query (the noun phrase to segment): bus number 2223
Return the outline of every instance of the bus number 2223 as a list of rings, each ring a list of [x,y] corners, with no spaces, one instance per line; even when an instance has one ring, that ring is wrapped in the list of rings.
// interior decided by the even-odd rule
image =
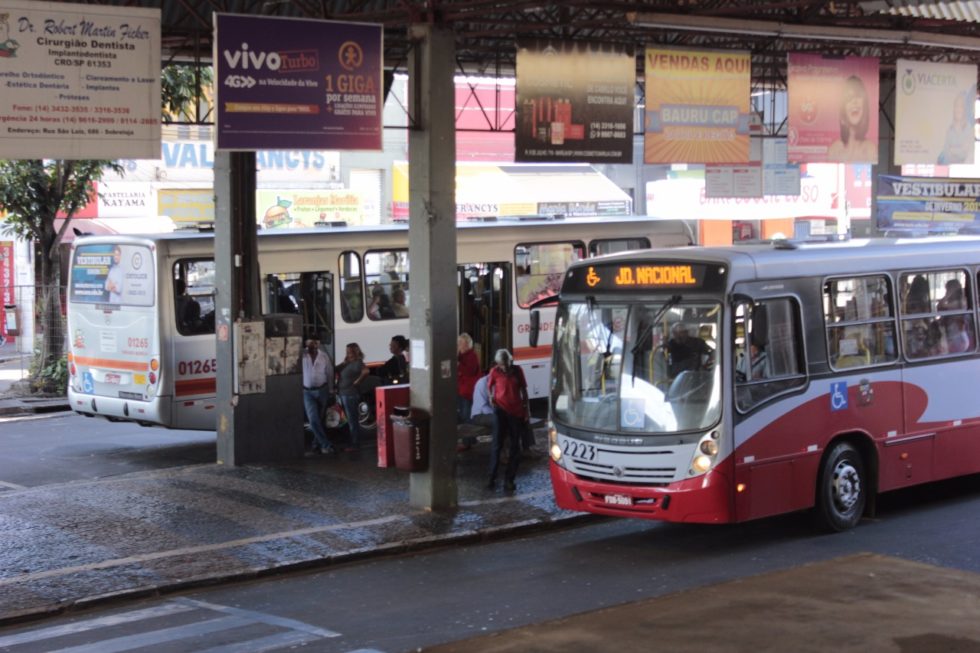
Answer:
[[[594,445],[582,443],[571,440],[565,440],[564,444],[563,453],[569,457],[584,460],[591,461],[596,458],[596,449]]]

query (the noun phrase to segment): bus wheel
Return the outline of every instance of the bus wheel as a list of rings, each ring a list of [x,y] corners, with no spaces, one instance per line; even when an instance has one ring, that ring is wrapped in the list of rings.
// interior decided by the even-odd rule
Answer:
[[[839,442],[827,453],[822,466],[817,491],[817,516],[819,524],[829,530],[838,532],[853,528],[861,519],[867,499],[867,485],[863,460],[854,446],[846,442]]]
[[[358,404],[358,420],[361,428],[366,431],[374,430],[376,426],[376,419],[373,408],[369,401],[360,401]]]

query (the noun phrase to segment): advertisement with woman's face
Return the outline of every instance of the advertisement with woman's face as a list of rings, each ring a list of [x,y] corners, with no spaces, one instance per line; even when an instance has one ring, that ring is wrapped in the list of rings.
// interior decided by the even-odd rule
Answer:
[[[846,163],[878,163],[878,62],[877,58],[861,57],[829,58],[819,55],[791,53],[789,57],[788,92],[789,113],[788,118],[788,158],[790,162],[803,163],[825,162]]]
[[[899,59],[896,63],[896,117],[894,158],[896,164],[972,164],[975,159],[975,136],[974,129],[977,88],[977,69],[975,64],[957,64],[917,61]]]

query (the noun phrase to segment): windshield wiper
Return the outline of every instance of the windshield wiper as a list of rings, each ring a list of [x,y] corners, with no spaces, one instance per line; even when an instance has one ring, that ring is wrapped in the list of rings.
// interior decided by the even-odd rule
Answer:
[[[636,354],[643,346],[647,339],[651,337],[654,328],[665,313],[683,300],[680,295],[673,295],[661,306],[655,315],[648,323],[631,350],[631,355],[634,360],[632,366],[631,384],[635,384],[635,378],[637,366],[635,360]]]

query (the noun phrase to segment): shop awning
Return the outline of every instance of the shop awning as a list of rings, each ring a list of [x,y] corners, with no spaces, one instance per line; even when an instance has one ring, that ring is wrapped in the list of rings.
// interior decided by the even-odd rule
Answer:
[[[627,215],[632,213],[632,201],[629,195],[605,176],[589,165],[489,164],[458,163],[456,170],[456,201],[457,219],[467,219],[476,217],[561,214],[567,217],[609,215]],[[395,163],[394,168],[393,199],[393,217],[405,219],[408,214],[408,163]]]

